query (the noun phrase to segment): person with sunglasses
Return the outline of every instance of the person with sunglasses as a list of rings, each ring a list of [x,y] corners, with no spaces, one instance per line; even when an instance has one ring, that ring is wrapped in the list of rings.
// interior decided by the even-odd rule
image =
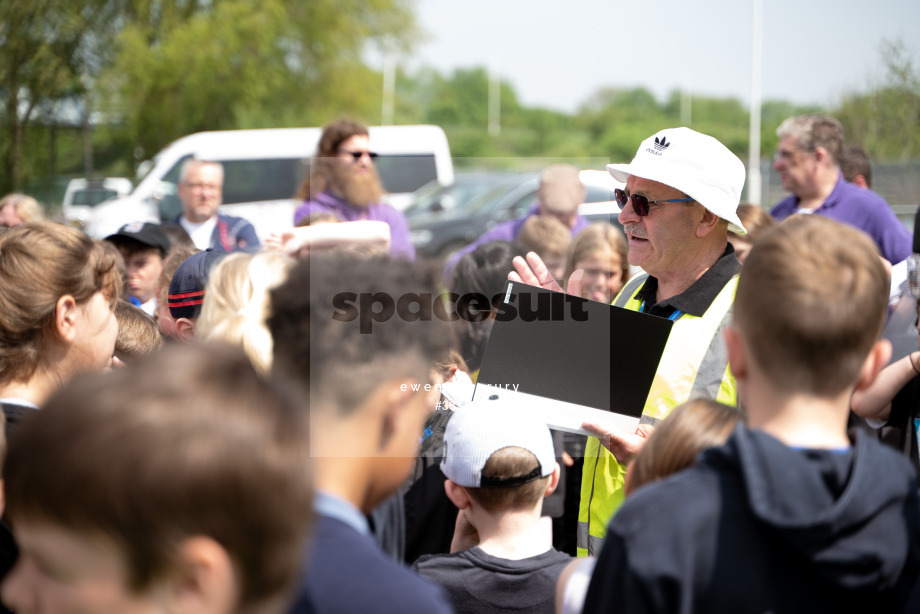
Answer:
[[[304,202],[295,210],[294,223],[298,224],[312,215],[322,213],[335,215],[340,221],[347,222],[368,220],[385,222],[390,228],[390,255],[415,259],[415,250],[409,238],[408,222],[404,214],[382,200],[383,189],[373,161],[378,155],[370,149],[369,130],[361,124],[345,119],[331,122],[324,127],[315,156],[311,159],[309,170],[295,197]]]
[[[663,420],[674,407],[692,398],[707,397],[729,405],[737,405],[736,378],[729,372],[722,330],[728,323],[741,266],[728,239],[728,232],[746,233],[737,211],[745,178],[744,164],[718,140],[686,128],[665,129],[642,142],[630,164],[610,164],[607,168],[614,179],[627,184],[614,192],[621,210],[618,218],[627,237],[629,262],[645,271],[628,281],[612,303],[617,306],[670,319],[674,323],[636,433],[611,432],[587,422],[582,427],[594,433],[586,446],[577,534],[579,556],[599,553],[609,520],[622,503],[626,468],[656,424]],[[529,253],[526,260],[518,258],[509,279],[561,291],[538,257]],[[583,272],[577,271],[570,277],[567,293],[580,295]],[[630,352],[632,348],[611,346],[610,351]]]

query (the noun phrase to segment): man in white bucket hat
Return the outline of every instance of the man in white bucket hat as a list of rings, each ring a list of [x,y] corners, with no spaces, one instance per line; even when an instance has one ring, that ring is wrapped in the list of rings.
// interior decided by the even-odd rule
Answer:
[[[737,401],[736,382],[729,370],[722,330],[731,320],[731,308],[741,266],[727,237],[729,231],[746,233],[736,213],[746,175],[742,161],[716,139],[686,128],[665,129],[643,141],[631,163],[606,166],[613,178],[626,183],[625,190],[614,191],[621,208],[619,218],[628,240],[630,264],[640,267],[646,272],[629,280],[614,301],[614,305],[671,319],[674,323],[636,433],[613,433],[590,423],[583,426],[598,436],[589,438],[585,456],[577,534],[579,556],[599,553],[608,521],[622,502],[626,467],[654,425],[663,420],[673,407],[691,398],[708,397],[733,406]],[[517,259],[511,279],[558,290],[540,259],[529,253],[527,260]],[[578,294],[581,276],[577,271],[569,281],[568,293]],[[632,348],[612,346],[611,351],[630,352]]]

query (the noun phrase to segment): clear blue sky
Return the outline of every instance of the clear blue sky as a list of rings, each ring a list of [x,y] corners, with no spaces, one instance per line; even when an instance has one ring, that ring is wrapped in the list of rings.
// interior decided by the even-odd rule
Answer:
[[[497,66],[502,78],[512,83],[522,103],[572,111],[600,88],[646,86],[660,98],[676,88],[688,87],[692,93],[749,99],[753,0],[633,0],[416,0],[417,17],[428,37],[403,64],[411,68],[424,64],[446,73],[457,67]],[[920,65],[920,39],[913,31],[920,25],[920,0],[763,0],[763,98],[833,106],[846,91],[864,91],[883,76],[879,42],[899,38],[907,44],[915,65]]]

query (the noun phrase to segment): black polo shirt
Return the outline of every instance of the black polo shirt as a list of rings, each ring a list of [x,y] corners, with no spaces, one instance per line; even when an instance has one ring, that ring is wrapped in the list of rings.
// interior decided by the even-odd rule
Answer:
[[[713,301],[726,284],[740,269],[742,265],[737,258],[732,243],[727,243],[725,250],[718,260],[695,282],[682,293],[656,303],[658,279],[650,275],[636,296],[645,306],[642,312],[661,317],[668,318],[677,310],[696,317],[702,317]]]

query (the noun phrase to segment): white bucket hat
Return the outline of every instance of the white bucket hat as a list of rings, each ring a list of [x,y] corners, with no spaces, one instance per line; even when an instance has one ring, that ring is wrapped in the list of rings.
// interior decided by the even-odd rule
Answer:
[[[473,403],[456,411],[449,420],[444,435],[445,455],[440,466],[445,476],[461,487],[509,487],[551,475],[556,463],[552,437],[546,424],[525,411],[507,407],[485,406]],[[483,482],[482,471],[486,463],[495,452],[506,447],[518,447],[530,451],[537,459],[539,466],[531,474],[513,477],[494,484]]]
[[[628,164],[609,164],[606,169],[618,181],[625,182],[630,175],[661,183],[685,193],[715,215],[728,221],[730,231],[739,234],[747,234],[737,213],[746,174],[744,166],[740,159],[716,139],[685,127],[662,130],[642,142],[633,160]]]

